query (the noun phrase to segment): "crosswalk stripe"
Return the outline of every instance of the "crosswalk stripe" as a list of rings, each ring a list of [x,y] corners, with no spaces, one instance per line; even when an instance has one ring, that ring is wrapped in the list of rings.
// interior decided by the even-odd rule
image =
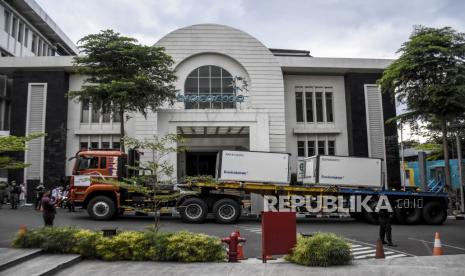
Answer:
[[[353,255],[357,255],[369,253],[376,252],[376,249],[372,249],[368,250],[360,251],[353,252]]]
[[[364,250],[372,248],[373,247],[359,247],[357,248],[352,248],[352,251],[357,251]]]
[[[364,259],[366,258],[375,257],[375,254],[364,254],[366,255],[354,256],[354,259]]]
[[[351,244],[351,247],[354,248],[362,247],[362,245]]]
[[[401,257],[405,257],[408,255],[402,254],[397,254],[395,255],[387,256],[386,259],[396,258]]]

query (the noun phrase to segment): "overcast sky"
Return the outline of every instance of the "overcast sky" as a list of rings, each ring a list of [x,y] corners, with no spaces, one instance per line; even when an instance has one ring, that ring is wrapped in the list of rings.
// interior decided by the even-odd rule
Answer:
[[[74,42],[85,35],[109,28],[113,29],[125,35],[135,37],[143,44],[153,44],[166,34],[176,29],[194,24],[207,23],[215,23],[227,25],[240,29],[254,36],[270,48],[284,48],[310,50],[312,55],[322,57],[354,57],[393,58],[401,43],[407,40],[413,25],[418,24],[437,27],[450,26],[465,33],[465,0],[385,0],[381,1],[369,0],[255,0],[246,1],[236,0],[122,0],[36,0],[48,14]]]

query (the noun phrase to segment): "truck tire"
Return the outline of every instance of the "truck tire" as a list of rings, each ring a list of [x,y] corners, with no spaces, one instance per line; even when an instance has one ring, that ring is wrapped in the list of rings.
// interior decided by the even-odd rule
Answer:
[[[184,222],[191,223],[202,223],[206,218],[208,214],[208,207],[204,200],[203,200],[199,198],[189,198],[185,200],[184,200],[179,207],[179,211],[182,219]]]
[[[213,206],[213,212],[215,219],[218,223],[227,224],[231,224],[236,222],[239,218],[241,214],[241,210],[240,206],[238,202],[232,199],[228,198],[224,198],[217,201]]]
[[[419,224],[421,221],[422,217],[422,213],[421,209],[417,208],[396,208],[394,209],[395,213],[396,221],[400,224],[410,225]]]
[[[447,218],[447,212],[446,207],[443,203],[436,201],[432,201],[425,203],[424,207],[422,211],[423,220],[428,224],[433,225],[439,225],[443,223]]]
[[[90,217],[97,220],[109,220],[115,217],[116,209],[114,201],[110,198],[106,196],[96,196],[90,200],[87,206],[87,210]]]

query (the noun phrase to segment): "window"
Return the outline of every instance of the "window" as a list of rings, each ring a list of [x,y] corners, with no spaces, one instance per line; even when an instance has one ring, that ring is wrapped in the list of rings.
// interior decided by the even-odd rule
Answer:
[[[40,56],[42,55],[42,47],[43,45],[42,40],[38,39],[38,44],[37,55]]]
[[[47,55],[48,50],[47,52],[48,46],[44,41],[43,46],[42,56],[47,56]]]
[[[298,156],[301,157],[305,157],[305,141],[299,141],[297,142]]]
[[[333,99],[333,87],[324,87],[320,86],[316,87],[310,86],[305,86],[305,90],[303,86],[295,86],[296,108],[296,122],[314,123],[315,121],[319,123],[325,122],[330,123],[334,122]]]
[[[37,37],[34,33],[32,36],[31,51],[32,52],[37,55]]]
[[[24,37],[23,46],[27,48],[28,46],[28,45],[29,29],[26,27],[25,26],[25,30]]]
[[[17,29],[18,19],[15,17],[13,17],[12,28],[11,32],[11,36],[14,38],[17,38]]]
[[[9,34],[11,30],[11,13],[5,10],[4,13],[4,28],[5,32],[7,32]]]
[[[98,164],[99,158],[94,156],[93,157],[81,156],[78,160],[78,169],[79,171],[83,170],[92,169],[96,169],[98,168]]]
[[[232,85],[233,78],[229,72],[220,67],[211,65],[202,66],[192,71],[186,79],[184,90],[185,96],[195,96],[199,97],[212,96],[234,96],[235,92]],[[198,100],[200,101],[189,102],[185,102],[185,109],[221,109],[236,108],[236,102],[223,101],[219,102],[215,101],[211,102]]]
[[[101,114],[102,116],[102,122],[105,123],[109,123],[111,119],[111,112],[106,112]]]
[[[92,104],[91,113],[91,123],[99,123],[100,121],[100,114],[101,114],[98,108],[97,108],[93,105]]]
[[[329,122],[333,122],[334,118],[333,117],[333,105],[332,92],[325,92],[326,110],[326,121]],[[325,90],[328,91],[328,89]]]
[[[333,140],[328,140],[328,155],[335,155],[335,141]]]
[[[316,116],[317,122],[324,122],[323,115],[323,96],[322,87],[316,87],[315,99],[316,103]]]
[[[89,100],[83,100],[81,103],[81,123],[87,123],[89,122],[89,118],[90,106]]]
[[[18,35],[18,40],[21,44],[23,41],[23,31],[24,25],[21,21],[19,24]]]
[[[120,147],[120,140],[119,135],[80,135],[79,138],[79,148],[82,149],[119,149]]]
[[[306,122],[312,122],[314,121],[313,114],[313,88],[311,87],[306,87],[306,91],[305,95],[306,101]]]
[[[315,141],[307,141],[307,155],[308,157],[316,155],[315,154]]]
[[[100,168],[102,169],[106,169],[106,164],[107,158],[105,157],[100,157]]]
[[[303,113],[303,96],[302,87],[296,87],[296,118],[297,122],[304,122]]]
[[[318,154],[320,155],[324,155],[325,153],[325,141],[318,141]]]

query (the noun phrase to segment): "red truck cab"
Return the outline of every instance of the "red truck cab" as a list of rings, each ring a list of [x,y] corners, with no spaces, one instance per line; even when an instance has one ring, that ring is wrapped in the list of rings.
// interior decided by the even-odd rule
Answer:
[[[89,203],[96,198],[107,198],[107,201],[113,201],[104,203],[97,206],[91,205],[97,210],[89,210],[95,214],[109,214],[113,215],[119,209],[119,204],[120,188],[108,182],[112,180],[118,180],[125,176],[124,173],[126,171],[125,166],[127,158],[126,154],[118,150],[110,150],[83,150],[78,152],[75,157],[75,161],[73,169],[73,174],[70,180],[70,198],[76,206],[81,206],[86,209]],[[102,217],[108,217],[105,215]]]

